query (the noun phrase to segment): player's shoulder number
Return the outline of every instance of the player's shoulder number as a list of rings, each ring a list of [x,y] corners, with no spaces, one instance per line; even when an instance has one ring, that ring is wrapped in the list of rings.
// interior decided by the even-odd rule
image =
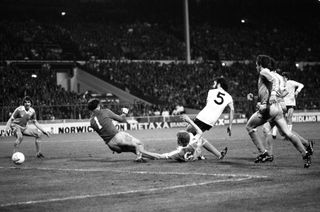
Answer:
[[[215,103],[219,105],[223,104],[224,100],[224,97],[226,94],[220,91],[219,91],[216,96],[214,100]]]

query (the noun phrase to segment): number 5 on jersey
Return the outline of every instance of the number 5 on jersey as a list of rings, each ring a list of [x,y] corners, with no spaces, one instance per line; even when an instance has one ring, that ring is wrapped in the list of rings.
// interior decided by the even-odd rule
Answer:
[[[219,105],[223,104],[224,100],[223,96],[227,95],[226,94],[221,92],[218,92],[216,99],[215,98],[214,102]]]

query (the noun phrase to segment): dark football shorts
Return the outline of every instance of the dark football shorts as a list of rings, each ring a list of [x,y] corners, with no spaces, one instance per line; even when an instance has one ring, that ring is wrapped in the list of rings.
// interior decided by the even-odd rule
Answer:
[[[212,127],[212,126],[207,124],[196,118],[194,121],[195,124],[204,132],[211,129]],[[194,136],[196,133],[196,131],[190,124],[187,129],[187,131],[193,134]]]

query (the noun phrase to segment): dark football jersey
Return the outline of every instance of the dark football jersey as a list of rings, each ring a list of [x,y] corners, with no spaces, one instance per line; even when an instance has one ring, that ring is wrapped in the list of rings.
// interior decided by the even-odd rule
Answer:
[[[102,109],[104,110],[93,111],[93,113],[90,119],[90,125],[99,135],[106,143],[110,141],[118,132],[118,131],[114,125],[112,120],[116,120],[120,121],[119,118],[120,117],[111,111],[112,110],[106,109]]]

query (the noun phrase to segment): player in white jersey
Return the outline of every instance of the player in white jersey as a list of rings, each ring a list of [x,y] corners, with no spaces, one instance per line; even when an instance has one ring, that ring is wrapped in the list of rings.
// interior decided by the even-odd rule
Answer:
[[[26,96],[23,100],[23,105],[20,106],[16,108],[6,124],[6,133],[10,128],[13,132],[17,139],[16,139],[13,152],[19,151],[18,150],[18,149],[23,139],[23,136],[30,136],[35,138],[36,154],[37,158],[42,158],[44,157],[42,153],[41,154],[40,143],[41,135],[44,134],[48,136],[49,136],[49,132],[46,131],[41,127],[36,119],[36,114],[35,110],[31,107],[32,101],[30,97]],[[36,126],[36,128],[32,128],[26,124],[30,121]]]
[[[233,99],[227,91],[228,90],[228,86],[224,78],[219,78],[213,81],[213,88],[208,91],[206,106],[199,112],[194,121],[194,122],[203,132],[211,129],[215,124],[223,112],[226,107],[228,106],[230,110],[229,113],[229,123],[227,129],[227,133],[231,136],[232,125],[234,112],[234,108]],[[221,157],[221,153],[212,145],[208,145],[204,147],[209,151],[214,154],[219,158]],[[194,134],[196,133],[194,128],[190,124],[187,128],[187,132],[188,131]]]
[[[292,130],[292,118],[293,114],[296,104],[296,99],[298,95],[304,87],[305,86],[301,83],[297,82],[293,80],[289,80],[289,73],[285,72],[282,73],[284,74],[282,74],[285,80],[285,87],[288,92],[288,95],[284,97],[284,101],[286,105],[287,109],[286,117],[288,125],[290,130]]]
[[[205,159],[204,158],[202,154],[202,147],[203,147],[208,150],[208,146],[213,146],[207,141],[207,140],[202,137],[203,132],[186,114],[182,115],[182,119],[188,123],[194,128],[196,133],[194,134],[191,133],[185,130],[182,130],[177,133],[177,140],[178,146],[176,150],[166,153],[160,155],[160,159],[169,159],[178,161],[183,162],[199,160]],[[223,159],[227,152],[227,148],[225,148],[221,153],[219,153],[220,157],[217,159]],[[218,156],[216,154],[210,151],[212,153],[216,156]]]

